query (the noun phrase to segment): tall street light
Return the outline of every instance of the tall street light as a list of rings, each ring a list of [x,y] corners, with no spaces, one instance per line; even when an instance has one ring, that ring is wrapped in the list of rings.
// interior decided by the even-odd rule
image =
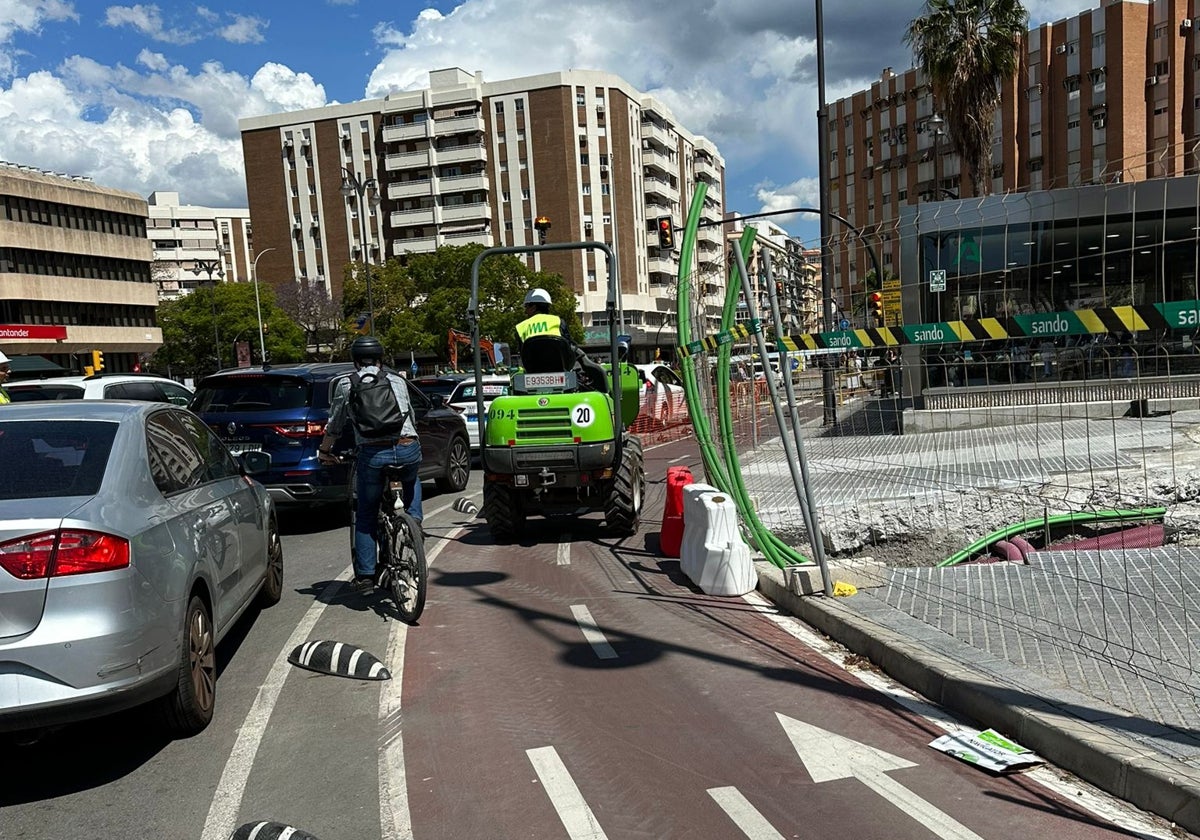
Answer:
[[[215,287],[225,275],[222,265],[222,260],[220,258],[211,260],[196,260],[191,272],[198,278],[202,272],[207,274],[209,286],[213,290],[211,299],[214,331],[214,346],[216,353],[217,369],[219,370],[223,367],[221,353],[221,346],[219,334],[219,326],[217,312]],[[223,251],[218,248],[218,254],[223,255]],[[217,280],[212,280],[215,273]]]
[[[267,362],[267,357],[265,347],[265,339],[259,292],[259,287],[257,271],[257,262],[264,254],[277,249],[273,247],[261,250],[255,257],[252,264],[251,275],[253,282],[255,294],[256,309],[260,342],[260,361],[264,366]]]
[[[378,207],[382,200],[377,180],[373,178],[360,179],[359,175],[346,167],[342,167],[343,177],[341,188],[342,195],[347,198],[357,195],[361,235],[360,245],[368,302],[368,319],[367,323],[370,334],[374,334],[374,316],[371,277],[367,256],[368,236],[366,205],[369,200],[372,209]]]

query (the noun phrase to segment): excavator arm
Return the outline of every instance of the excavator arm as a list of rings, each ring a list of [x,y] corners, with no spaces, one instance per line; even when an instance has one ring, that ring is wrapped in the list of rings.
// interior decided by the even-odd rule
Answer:
[[[451,329],[448,332],[449,359],[452,370],[459,370],[458,361],[458,345],[466,345],[469,349],[472,345],[470,334]],[[481,354],[486,358],[487,365],[494,368],[496,364],[493,342],[485,339],[480,339]]]

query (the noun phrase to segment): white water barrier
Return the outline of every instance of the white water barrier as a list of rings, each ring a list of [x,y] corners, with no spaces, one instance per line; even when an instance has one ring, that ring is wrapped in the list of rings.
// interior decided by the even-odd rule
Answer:
[[[758,580],[748,547],[742,539],[738,528],[737,509],[733,499],[711,485],[692,484],[683,488],[684,529],[680,552],[681,570],[706,594],[720,596],[739,596],[754,590]]]

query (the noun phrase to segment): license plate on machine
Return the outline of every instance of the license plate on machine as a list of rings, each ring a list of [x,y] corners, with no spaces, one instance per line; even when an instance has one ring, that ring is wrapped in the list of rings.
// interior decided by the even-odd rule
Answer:
[[[566,383],[566,374],[562,372],[554,373],[528,373],[524,375],[524,380],[526,388],[533,387],[563,387]]]
[[[262,451],[262,443],[228,443],[227,446],[231,453],[236,455],[251,451]]]

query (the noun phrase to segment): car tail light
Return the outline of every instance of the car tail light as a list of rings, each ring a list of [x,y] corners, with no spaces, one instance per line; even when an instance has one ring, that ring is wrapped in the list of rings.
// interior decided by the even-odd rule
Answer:
[[[123,538],[101,533],[81,530],[60,530],[21,538],[0,544],[0,566],[17,578],[26,580],[107,571],[129,567],[129,542]]]
[[[280,435],[291,438],[301,438],[320,437],[324,435],[327,423],[321,422],[308,421],[289,424],[272,424],[271,428]]]

